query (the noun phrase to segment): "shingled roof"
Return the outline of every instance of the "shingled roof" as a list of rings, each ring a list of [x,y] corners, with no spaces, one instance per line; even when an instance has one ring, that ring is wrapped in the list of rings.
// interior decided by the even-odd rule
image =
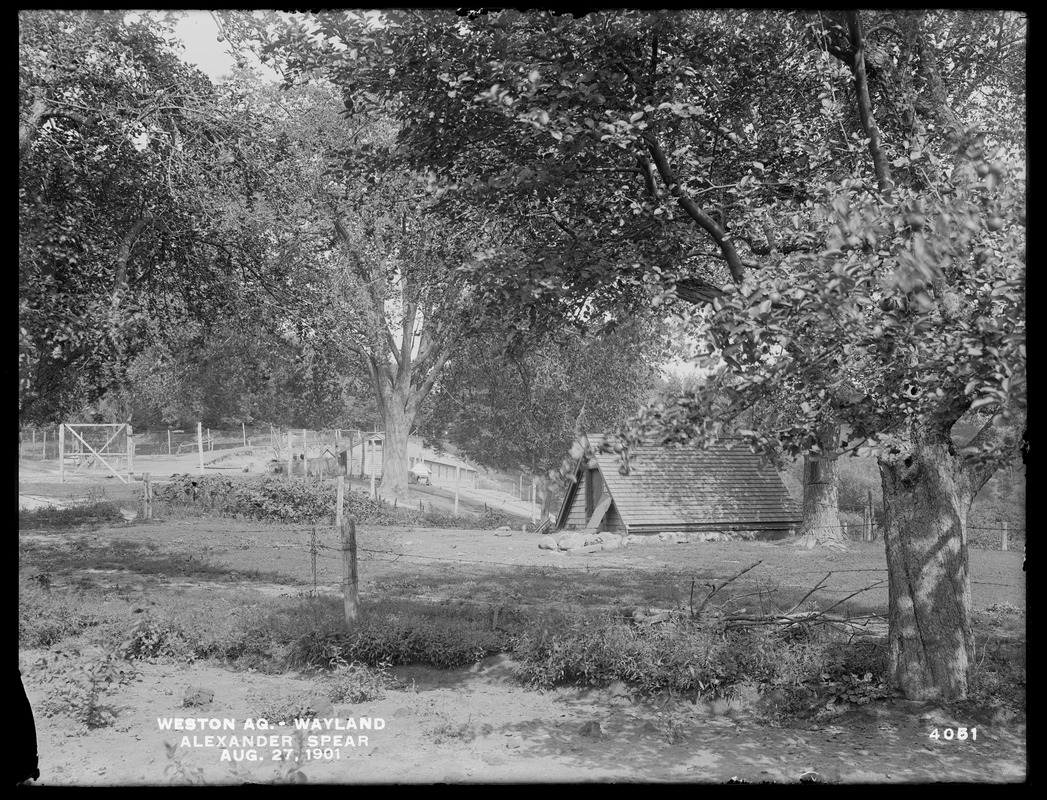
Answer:
[[[740,439],[721,439],[705,450],[692,447],[642,446],[631,448],[628,474],[622,475],[620,458],[613,454],[597,454],[594,459],[599,478],[591,476],[593,461],[579,465],[579,479],[568,492],[558,516],[557,527],[585,527],[600,497],[608,493],[613,501],[601,529],[633,533],[673,531],[785,530],[799,524],[802,514],[787,492],[778,473],[771,465],[763,463]],[[591,481],[596,485],[586,491],[585,483]]]

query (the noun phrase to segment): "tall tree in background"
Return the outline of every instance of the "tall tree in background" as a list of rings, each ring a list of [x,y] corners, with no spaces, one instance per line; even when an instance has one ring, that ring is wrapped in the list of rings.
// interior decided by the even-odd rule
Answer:
[[[258,263],[241,278],[241,292],[285,338],[327,365],[341,365],[347,379],[362,370],[371,385],[371,394],[385,434],[382,487],[388,496],[404,496],[407,490],[407,440],[420,409],[461,336],[470,330],[482,306],[469,288],[468,275],[459,270],[481,242],[498,231],[498,225],[471,226],[470,221],[443,212],[427,176],[403,170],[390,157],[390,140],[395,127],[377,108],[368,114],[349,114],[339,93],[316,76],[282,89],[261,85],[242,72],[233,78],[257,126],[245,135],[236,158],[256,165],[265,180],[247,197],[229,196],[223,224],[223,237],[234,242],[264,242],[256,248]]]
[[[425,182],[387,172],[372,174],[356,185],[358,193],[352,202],[341,202],[331,210],[338,248],[333,259],[333,291],[325,311],[325,329],[334,333],[336,345],[356,355],[368,371],[384,427],[382,488],[391,496],[406,498],[409,463],[406,444],[422,406],[460,342],[473,327],[481,310],[459,268],[467,259],[478,236],[466,230],[461,222],[442,216],[425,192]]]
[[[676,297],[691,303],[709,303],[723,281],[741,281],[745,273],[785,254],[819,246],[809,229],[809,185],[847,171],[844,154],[858,149],[841,125],[842,107],[830,105],[831,75],[807,57],[808,41],[802,21],[748,12],[722,11],[698,16],[634,11],[594,14],[581,19],[510,11],[464,18],[449,12],[388,12],[379,28],[372,13],[321,14],[311,22],[311,35],[291,24],[272,25],[259,37],[288,72],[319,70],[340,85],[357,110],[379,101],[399,122],[400,157],[411,167],[428,170],[447,192],[445,203],[466,208],[479,206],[514,223],[512,246],[488,250],[473,262],[477,280],[491,299],[510,307],[531,305],[536,326],[584,322],[595,313],[620,317]],[[811,501],[806,521],[813,541],[841,540],[837,506],[822,498]],[[352,44],[347,49],[330,47],[333,38]],[[756,114],[753,96],[762,97]]]

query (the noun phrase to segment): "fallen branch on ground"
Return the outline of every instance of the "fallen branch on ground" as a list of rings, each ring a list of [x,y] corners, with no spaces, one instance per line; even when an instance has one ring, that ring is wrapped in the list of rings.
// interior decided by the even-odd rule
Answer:
[[[759,615],[734,615],[726,617],[724,621],[725,627],[746,627],[760,625],[782,625],[788,627],[809,625],[816,622],[856,627],[860,625],[854,620],[866,620],[865,624],[874,617],[867,615],[852,617],[830,617],[827,613],[846,601],[883,583],[883,580],[877,581],[844,597],[824,609],[817,611],[795,613],[797,607],[822,586],[831,573],[828,574],[804,598],[785,614]]]
[[[695,612],[693,605],[694,590],[696,579],[692,578],[690,594],[690,619],[696,619],[715,594],[744,574],[762,563],[762,559],[745,568],[719,586],[716,586],[715,583],[707,584],[711,590],[699,608]]]

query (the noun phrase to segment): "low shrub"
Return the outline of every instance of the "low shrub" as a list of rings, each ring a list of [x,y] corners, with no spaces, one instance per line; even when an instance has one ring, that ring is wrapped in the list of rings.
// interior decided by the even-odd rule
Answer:
[[[175,625],[146,616],[133,627],[128,636],[119,646],[118,651],[122,657],[129,660],[185,656],[190,649],[181,630]]]
[[[256,693],[249,697],[250,705],[249,715],[254,718],[267,720],[272,723],[287,722],[298,719],[314,719],[323,714],[326,700],[318,693],[299,692],[289,695]]]
[[[81,596],[65,592],[51,591],[49,579],[44,575],[31,576],[19,573],[18,615],[19,623],[18,636],[19,646],[25,648],[50,647],[98,623],[98,618]]]
[[[990,647],[985,649],[974,661],[968,675],[968,694],[967,703],[975,707],[985,708],[1004,707],[1016,709],[1024,709],[1026,705],[1027,670],[1024,655],[1015,658],[1017,648],[994,649]]]
[[[1008,603],[993,604],[975,619],[989,624],[976,627],[976,643],[968,674],[968,704],[982,708],[1007,707],[1024,710],[1026,699],[1027,674],[1026,623],[1024,612]]]
[[[31,510],[19,509],[19,530],[44,529],[58,529],[76,527],[83,525],[97,525],[123,521],[119,505],[111,501],[98,501],[65,507],[47,506]]]
[[[388,665],[384,663],[372,666],[355,662],[340,664],[334,672],[328,694],[329,699],[334,703],[360,703],[372,700],[382,699],[385,695],[385,688],[391,681],[388,671]]]
[[[345,645],[345,657],[368,664],[387,664],[391,665],[417,663],[440,668],[452,668],[475,663],[490,655],[503,651],[508,641],[502,633],[483,629],[459,620],[417,619],[406,620],[368,619],[347,638]]]
[[[238,608],[231,626],[226,626],[221,636],[196,637],[194,651],[196,657],[212,657],[270,674],[303,669],[344,670],[355,664],[380,669],[389,665],[415,663],[441,668],[450,668],[473,663],[487,656],[507,650],[508,640],[506,633],[491,631],[491,612],[449,614],[446,608],[424,604],[390,601],[361,608],[361,622],[351,631],[346,629],[342,600],[336,597],[290,599],[274,598],[249,608]]]
[[[336,490],[332,483],[319,483],[268,477],[243,481],[217,475],[177,475],[167,484],[158,485],[154,492],[154,501],[166,504],[182,512],[213,514],[269,521],[319,522],[333,518]],[[489,510],[482,515],[468,514],[455,515],[439,511],[398,508],[359,491],[346,491],[343,496],[343,515],[354,517],[358,523],[377,525],[396,525],[424,527],[493,529],[510,523],[507,516]]]
[[[47,688],[42,709],[48,717],[63,713],[89,729],[109,726],[115,722],[119,712],[118,707],[106,701],[115,689],[134,680],[140,674],[131,664],[112,651],[85,660],[77,653],[58,651],[40,658],[26,676]]]
[[[696,626],[633,626],[616,617],[585,617],[562,620],[558,628],[551,630],[548,625],[524,632],[515,642],[514,653],[522,661],[521,677],[528,686],[542,689],[564,684],[599,686],[622,680],[643,695],[667,691],[717,696],[727,694],[736,679],[723,668],[723,641]]]
[[[500,527],[513,524],[513,519],[488,508],[482,514],[462,513],[456,516],[452,513],[435,510],[421,511],[402,511],[398,523],[407,526],[452,529],[460,529],[493,530]]]
[[[826,704],[864,703],[886,696],[884,644],[869,642],[851,645],[837,641],[813,641],[764,626],[714,631],[684,623],[648,627],[631,625],[616,617],[588,618],[563,621],[555,631],[547,627],[521,635],[513,652],[522,660],[521,678],[531,687],[545,689],[561,684],[601,686],[621,680],[642,696],[668,692],[707,699],[731,698],[752,693],[752,686],[768,697],[764,710],[770,715],[806,713]]]

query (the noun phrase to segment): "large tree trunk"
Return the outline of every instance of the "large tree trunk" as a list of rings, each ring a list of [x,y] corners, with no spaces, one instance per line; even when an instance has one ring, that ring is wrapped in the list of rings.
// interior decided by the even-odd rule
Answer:
[[[909,699],[951,701],[966,698],[969,660],[973,645],[970,611],[970,586],[968,576],[967,517],[974,495],[974,488],[947,438],[917,440],[906,452],[879,460],[885,511],[885,537],[889,584],[889,674],[893,687]]]
[[[838,549],[847,549],[839,516],[839,484],[837,455],[835,450],[839,435],[839,427],[833,427],[821,436],[821,453],[812,452],[805,455],[803,478],[803,518],[796,545],[805,547],[826,546]]]
[[[402,396],[395,388],[385,399],[383,406],[383,418],[385,430],[381,487],[384,495],[393,497],[403,501],[408,500],[408,439],[415,415],[407,411],[409,397]]]

